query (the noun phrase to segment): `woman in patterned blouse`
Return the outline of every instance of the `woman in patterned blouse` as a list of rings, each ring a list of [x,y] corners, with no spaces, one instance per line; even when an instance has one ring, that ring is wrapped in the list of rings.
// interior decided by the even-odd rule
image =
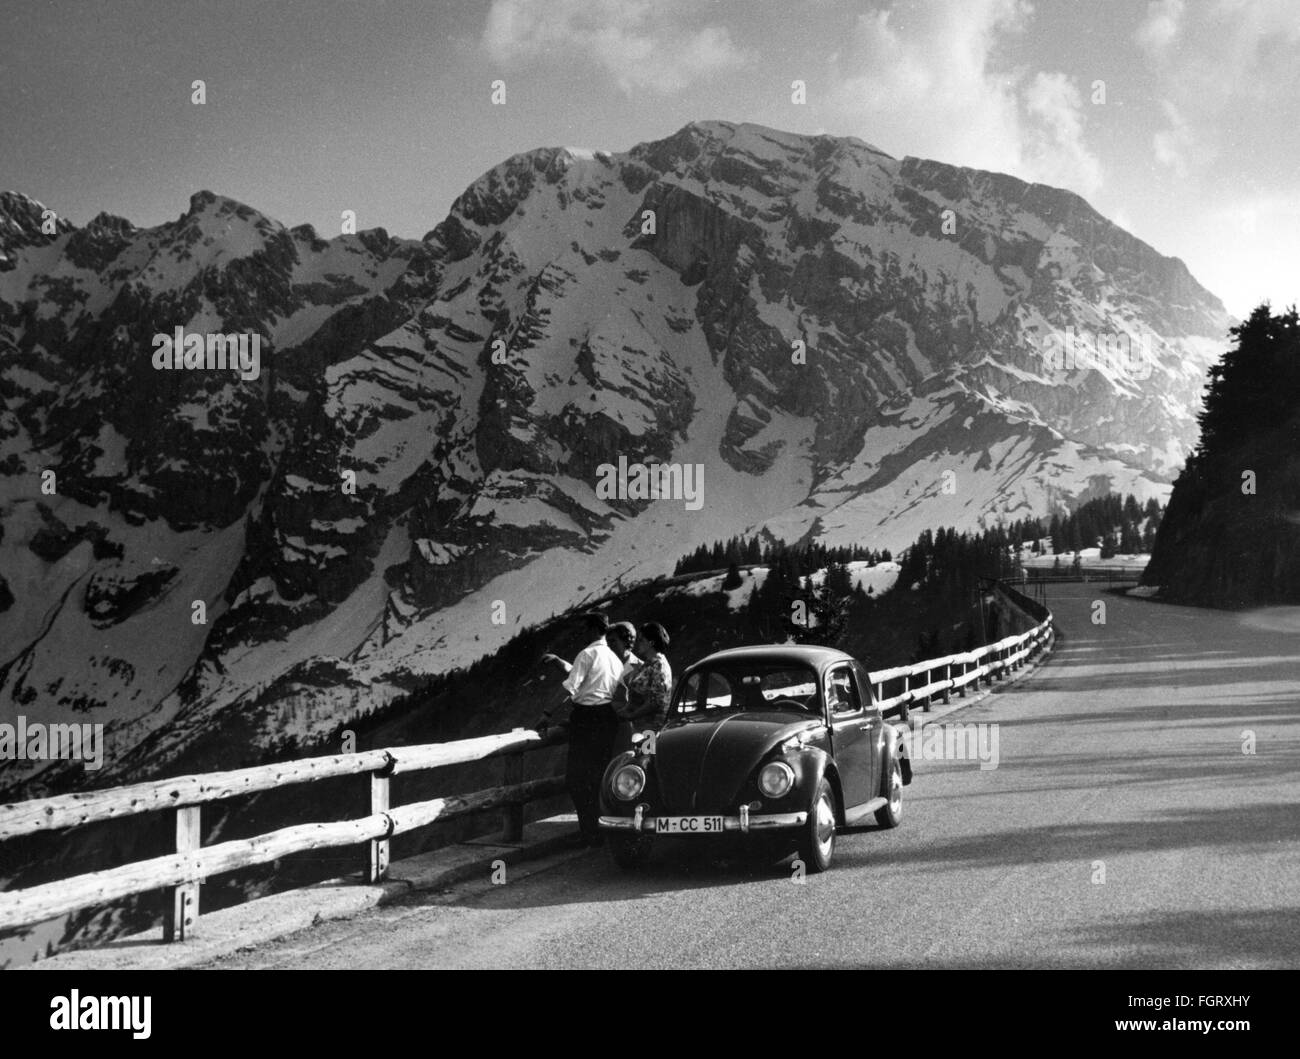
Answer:
[[[671,667],[664,653],[669,644],[669,637],[663,626],[655,622],[644,624],[633,651],[642,661],[639,665],[634,663],[626,669],[623,680],[632,710],[629,718],[633,732],[649,729],[659,730],[666,722],[673,682]]]

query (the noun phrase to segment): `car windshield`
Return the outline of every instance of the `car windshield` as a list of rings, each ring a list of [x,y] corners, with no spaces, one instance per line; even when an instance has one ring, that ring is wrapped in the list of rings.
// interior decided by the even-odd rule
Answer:
[[[756,661],[749,663],[730,663],[695,671],[687,676],[678,687],[673,709],[674,715],[688,717],[724,710],[769,711],[774,709],[821,713],[815,670],[807,667]]]

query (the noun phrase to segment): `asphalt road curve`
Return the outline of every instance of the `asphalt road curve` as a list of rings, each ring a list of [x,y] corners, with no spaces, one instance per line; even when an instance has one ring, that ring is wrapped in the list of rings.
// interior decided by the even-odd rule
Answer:
[[[903,824],[891,833],[868,828],[841,836],[831,871],[795,882],[789,863],[716,862],[679,842],[664,844],[644,871],[625,875],[596,849],[511,868],[505,885],[483,881],[316,928],[216,964],[223,967],[786,967],[794,965],[965,967],[1295,967],[1300,965],[1300,607],[1237,614],[1196,610],[1108,595],[1094,585],[1053,585],[1048,601],[1064,634],[1051,661],[1027,678],[945,719],[998,725],[998,767],[982,770],[977,761],[920,760],[905,796]],[[1097,598],[1105,601],[1105,624],[1092,622]]]

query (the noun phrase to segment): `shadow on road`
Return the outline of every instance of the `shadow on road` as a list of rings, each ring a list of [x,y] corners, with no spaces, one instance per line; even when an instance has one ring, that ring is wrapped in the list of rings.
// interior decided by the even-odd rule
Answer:
[[[1298,811],[1294,802],[1270,802],[1218,809],[1170,810],[1133,819],[1103,821],[1085,820],[1074,823],[983,832],[966,837],[950,838],[933,846],[900,848],[882,842],[869,851],[869,860],[878,867],[894,864],[912,869],[922,866],[929,870],[975,866],[1009,868],[1027,865],[1105,860],[1123,855],[1204,848],[1217,849],[1263,847],[1296,840]]]
[[[1143,653],[1140,648],[1105,644],[1104,657],[1083,653],[1052,659],[1025,688],[1036,693],[1050,692],[1077,693],[1117,689],[1132,690],[1155,687],[1177,689],[1183,686],[1201,688],[1237,683],[1285,683],[1292,691],[1300,682],[1300,658],[1292,656],[1237,657],[1231,664],[1215,665],[1196,660],[1208,656],[1200,650],[1161,654],[1157,660]],[[1164,664],[1158,669],[1143,668],[1143,664],[1158,660]]]
[[[616,867],[606,849],[597,849],[554,866],[564,872],[567,884],[564,894],[547,895],[545,887],[533,887],[525,891],[515,887],[509,897],[512,907],[562,907],[574,903],[624,902],[640,898],[705,890],[715,894],[728,887],[738,889],[792,878],[792,854],[748,852],[735,845],[719,847],[695,840],[659,839],[647,864],[633,872]],[[866,835],[882,831],[871,825],[840,831],[838,850],[848,850],[846,839],[860,845]],[[414,894],[400,900],[407,908],[443,902],[437,894]],[[497,893],[485,889],[468,900],[489,902]],[[837,864],[842,853],[836,852]]]
[[[1126,724],[1200,722],[1223,725],[1226,730],[1225,746],[1239,741],[1242,724],[1267,724],[1270,720],[1282,723],[1300,720],[1300,702],[1291,691],[1267,697],[1248,694],[1236,696],[1220,694],[1216,701],[1185,701],[1126,706],[1118,709],[1100,709],[1065,713],[1060,711],[1048,710],[1033,716],[1018,715],[1013,719],[1002,722],[1009,729],[1017,726],[1076,722],[1098,724]],[[999,719],[990,712],[989,719]]]
[[[1192,912],[1116,916],[1103,922],[1063,929],[1058,948],[1049,958],[1025,959],[992,956],[975,961],[938,958],[913,961],[886,961],[839,966],[868,966],[881,969],[906,969],[938,966],[946,969],[1191,968],[1295,968],[1300,949],[1300,907],[1255,910]],[[1168,1012],[1148,1013],[1138,1017],[1170,1017]],[[1248,1012],[1235,1016],[1249,1018]]]

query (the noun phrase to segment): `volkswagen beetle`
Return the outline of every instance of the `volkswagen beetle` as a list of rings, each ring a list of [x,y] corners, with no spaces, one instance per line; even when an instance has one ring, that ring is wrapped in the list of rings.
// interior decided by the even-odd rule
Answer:
[[[602,812],[599,823],[616,863],[629,870],[642,864],[659,837],[690,839],[731,836],[754,842],[769,836],[787,852],[795,848],[809,873],[827,870],[832,860],[838,828],[864,823],[872,816],[882,828],[895,828],[901,820],[902,788],[912,780],[906,742],[876,706],[867,670],[847,653],[804,644],[732,648],[712,654],[690,666],[677,682],[665,727],[634,738],[634,748],[616,757],[607,768],[601,786]]]

